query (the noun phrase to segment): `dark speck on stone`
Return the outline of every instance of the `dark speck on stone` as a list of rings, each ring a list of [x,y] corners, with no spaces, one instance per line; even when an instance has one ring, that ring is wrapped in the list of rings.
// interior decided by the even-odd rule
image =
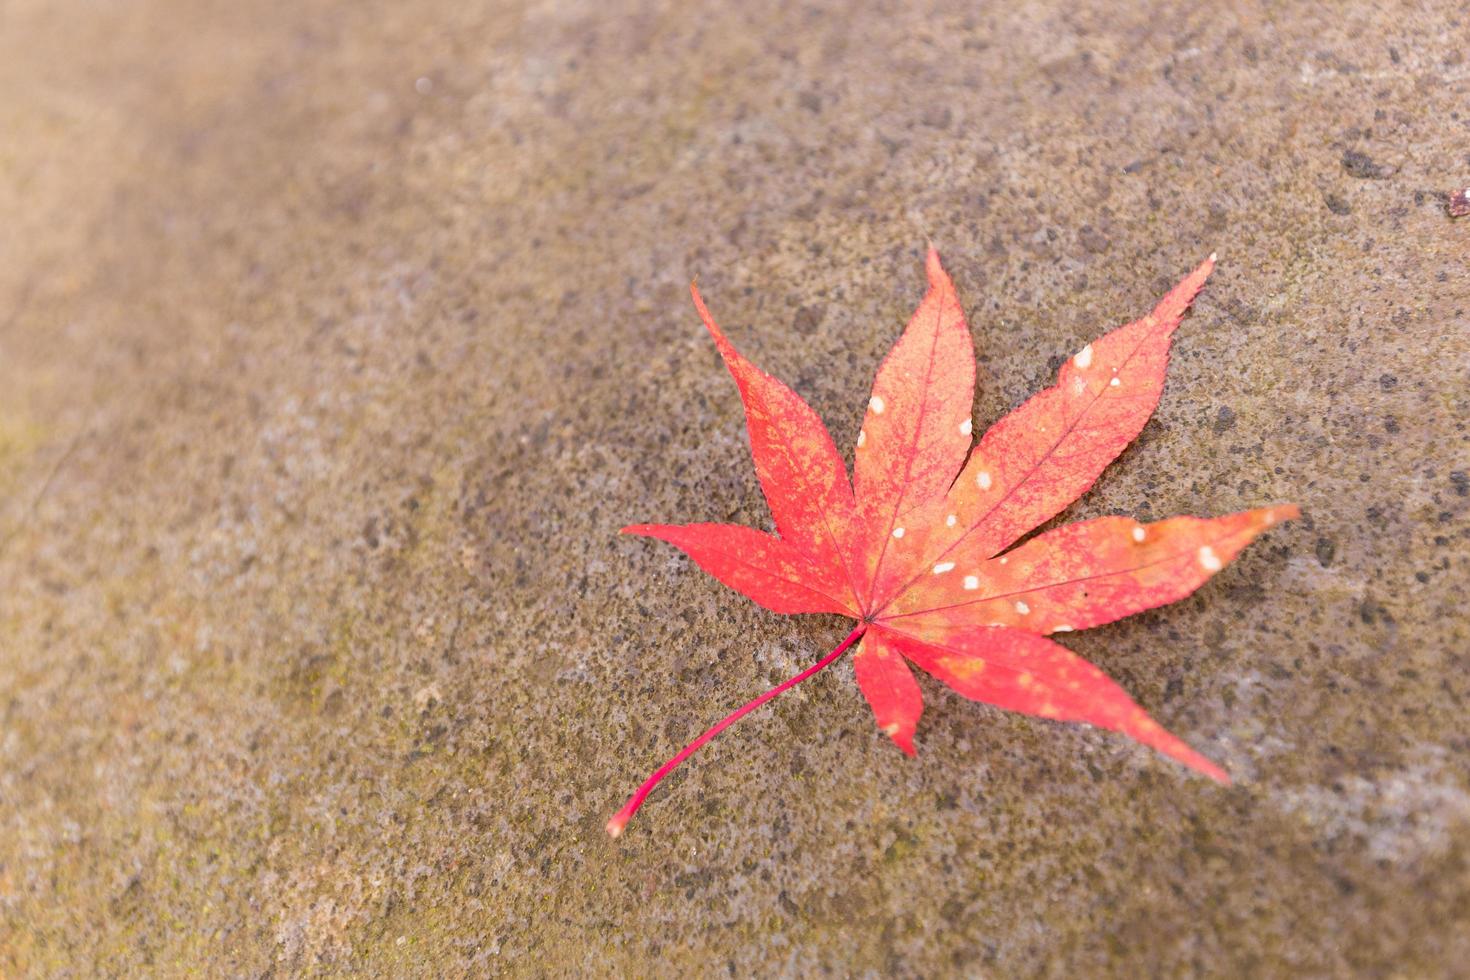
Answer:
[[[814,333],[824,317],[824,307],[820,305],[809,305],[799,308],[793,318],[793,328],[796,332],[805,336],[809,336]]]
[[[1334,214],[1341,216],[1351,215],[1352,211],[1352,207],[1346,200],[1334,193],[1330,192],[1326,192],[1323,196],[1324,202],[1329,210]]]
[[[778,895],[778,903],[784,912],[788,915],[794,917],[800,915],[800,909],[790,897],[787,891],[783,890]]]
[[[1336,549],[1333,540],[1327,537],[1318,537],[1314,547],[1315,554],[1320,565],[1325,568],[1331,565],[1334,558]]]
[[[1342,157],[1342,167],[1351,176],[1358,179],[1384,179],[1389,175],[1388,170],[1377,163],[1365,153],[1355,150],[1347,150]]]
[[[1235,427],[1237,419],[1236,413],[1229,406],[1220,406],[1213,424],[1213,430],[1218,434],[1228,432]]]
[[[1107,252],[1110,242],[1106,236],[1089,225],[1084,225],[1079,233],[1079,241],[1087,251],[1095,254]]]
[[[1398,384],[1398,378],[1394,375],[1390,373],[1384,373],[1379,378],[1379,382],[1380,386],[1385,392],[1394,390]]]
[[[1377,601],[1370,596],[1365,596],[1360,603],[1359,614],[1363,623],[1367,625],[1374,625],[1381,621],[1392,625],[1395,621],[1391,613],[1383,603]]]
[[[947,106],[932,106],[925,110],[922,116],[922,122],[927,126],[939,129],[948,129],[952,122],[952,110]]]

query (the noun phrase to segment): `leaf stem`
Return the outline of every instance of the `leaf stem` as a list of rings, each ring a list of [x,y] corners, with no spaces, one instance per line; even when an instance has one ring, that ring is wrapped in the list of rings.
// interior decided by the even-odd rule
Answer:
[[[838,646],[822,659],[786,681],[774,687],[737,709],[706,731],[665,763],[644,782],[621,809],[607,822],[606,829],[611,837],[617,838],[656,785],[712,738],[750,712],[829,666],[841,657],[866,631],[869,623],[861,622]]]

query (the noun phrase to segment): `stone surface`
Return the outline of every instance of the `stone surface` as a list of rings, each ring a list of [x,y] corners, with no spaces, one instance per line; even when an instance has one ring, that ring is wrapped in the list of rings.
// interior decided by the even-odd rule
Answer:
[[[402,973],[1005,975],[1449,975],[1470,958],[1469,628],[1470,224],[1447,217],[1444,199],[1470,172],[1470,19],[1455,0],[1408,4],[872,4],[340,3],[11,0],[0,7],[0,967],[4,975]],[[616,844],[601,824],[652,767],[727,710],[828,651],[844,632],[837,619],[770,616],[710,581],[669,548],[614,533],[632,520],[768,520],[747,459],[739,403],[686,299],[691,276],[746,352],[807,396],[849,447],[874,369],[922,292],[921,252],[930,237],[941,247],[970,313],[980,364],[978,425],[1045,385],[1062,356],[1135,314],[1212,249],[1222,266],[1181,331],[1162,407],[1140,441],[1068,515],[1214,513],[1294,499],[1306,510],[1187,602],[1066,640],[1238,779],[1224,790],[1110,734],[1004,715],[927,686],[916,761],[879,736],[843,663],[725,734],[660,791]]]

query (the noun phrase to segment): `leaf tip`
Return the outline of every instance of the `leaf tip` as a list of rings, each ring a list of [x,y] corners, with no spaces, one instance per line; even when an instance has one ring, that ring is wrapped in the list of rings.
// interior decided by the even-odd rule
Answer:
[[[1217,253],[1212,252],[1208,258],[1203,261],[1158,302],[1153,311],[1153,319],[1171,333],[1177,328],[1185,313],[1204,286],[1214,269]]]
[[[952,284],[946,271],[944,270],[940,256],[932,240],[927,243],[926,259],[925,264],[927,277],[931,287],[947,286],[952,289]]]
[[[1301,511],[1299,506],[1293,503],[1286,503],[1263,509],[1265,525],[1270,526],[1285,521],[1297,519],[1301,517]]]
[[[640,807],[649,787],[645,785],[639,792],[629,799],[627,803],[610,818],[605,825],[605,832],[613,839],[620,837],[632,817]]]
[[[911,757],[916,756],[916,750],[913,741],[913,732],[912,728],[905,730],[903,725],[898,722],[894,722],[882,727],[882,732],[886,735],[907,755]]]
[[[1183,743],[1179,741],[1175,747],[1154,746],[1185,765],[1223,786],[1231,785],[1231,777],[1225,769]]]
[[[1232,780],[1228,772],[1219,766],[1207,760],[1203,760],[1195,767],[1201,772],[1222,786],[1232,786]]]
[[[1194,292],[1196,295],[1212,274],[1217,263],[1218,253],[1213,251],[1208,256],[1185,281],[1193,285]],[[1189,298],[1192,302],[1193,295]]]
[[[732,372],[736,372],[736,367],[731,358],[739,358],[739,356],[713,317],[703,299],[698,287],[697,280],[691,280],[690,288],[691,296],[697,312],[703,324],[715,342],[718,349]]]

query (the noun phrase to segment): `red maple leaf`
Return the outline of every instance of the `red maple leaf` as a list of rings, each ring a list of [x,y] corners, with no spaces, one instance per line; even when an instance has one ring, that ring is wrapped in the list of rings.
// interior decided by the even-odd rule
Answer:
[[[798,395],[736,352],[692,286],[694,304],[740,389],[754,462],[779,535],[728,524],[634,525],[622,530],[674,543],[716,579],[778,613],[838,613],[859,621],[843,642],[822,660],[726,717],[655,772],[606,825],[616,837],[658,782],[709,739],[753,709],[833,663],[860,640],[853,669],[880,729],[910,755],[923,701],[911,663],[970,699],[1043,718],[1085,722],[1127,735],[1225,784],[1229,775],[1161,727],[1104,673],[1046,636],[1101,625],[1190,595],[1267,527],[1298,515],[1296,506],[1280,505],[1213,518],[1177,517],[1145,525],[1128,517],[1106,517],[1063,526],[1010,546],[1078,498],[1139,433],[1160,399],[1173,332],[1215,265],[1213,255],[1167,294],[1151,313],[1088,344],[1062,365],[1057,382],[1001,419],[972,446],[973,347],[953,284],[932,247],[927,255],[928,293],[878,371],[855,449],[852,481],[822,421]]]

